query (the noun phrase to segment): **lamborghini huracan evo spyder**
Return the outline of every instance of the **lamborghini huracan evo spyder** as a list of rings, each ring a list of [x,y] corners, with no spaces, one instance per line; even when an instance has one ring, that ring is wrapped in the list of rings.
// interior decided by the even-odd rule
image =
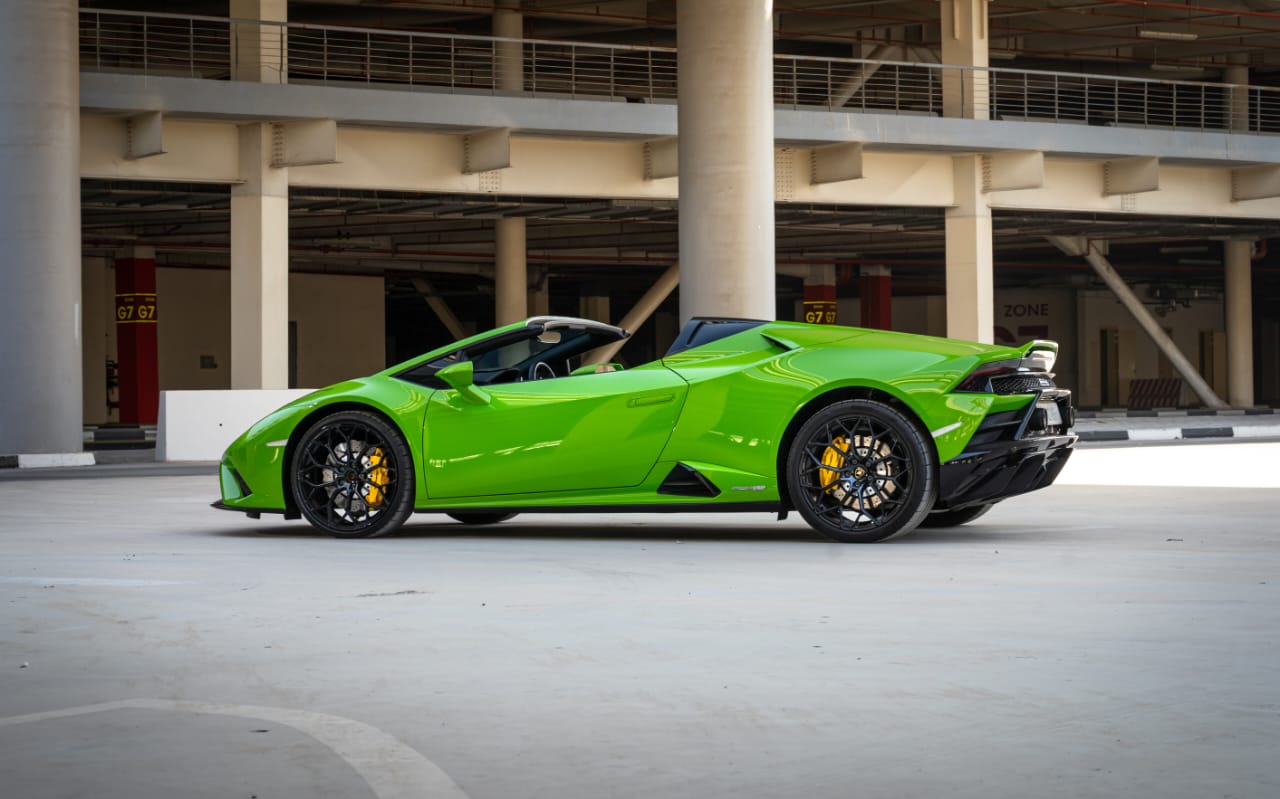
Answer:
[[[701,318],[690,321],[663,358],[632,368],[600,363],[630,334],[618,327],[576,318],[542,316],[476,335],[366,377],[323,388],[268,415],[231,444],[220,463],[221,507],[250,514],[283,513],[341,538],[394,532],[413,512],[442,512],[468,525],[494,523],[526,512],[709,511],[798,511],[817,532],[840,542],[877,542],[923,526],[954,526],[977,518],[998,501],[1052,484],[1073,449],[1071,392],[1056,387],[1051,377],[1058,346],[1042,340],[1014,348],[867,329],[739,319]]]

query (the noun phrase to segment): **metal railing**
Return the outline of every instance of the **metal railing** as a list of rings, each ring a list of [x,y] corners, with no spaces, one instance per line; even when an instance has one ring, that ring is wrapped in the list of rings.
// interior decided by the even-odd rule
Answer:
[[[678,92],[675,49],[469,36],[135,12],[82,10],[80,16],[80,54],[82,71],[118,71],[187,77],[333,83],[485,93],[520,92],[525,94],[651,102],[674,101]],[[980,117],[992,119],[1241,132],[1280,133],[1280,89],[1197,82],[997,68],[971,68],[918,63],[776,55],[774,73],[774,101],[782,107],[882,113]]]

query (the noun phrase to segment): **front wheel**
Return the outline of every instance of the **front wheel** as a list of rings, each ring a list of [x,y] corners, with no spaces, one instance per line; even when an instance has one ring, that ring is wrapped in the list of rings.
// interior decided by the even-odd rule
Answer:
[[[787,480],[790,496],[800,514],[816,531],[836,541],[848,543],[874,543],[912,531],[928,513],[936,498],[936,456],[931,443],[905,415],[891,406],[874,400],[857,399],[838,402],[819,411],[800,428],[792,445],[787,462]]]
[[[319,419],[303,435],[295,449],[291,466],[292,485],[299,512],[314,526],[336,537],[370,537],[384,535],[397,529],[413,511],[414,473],[411,455],[402,435],[381,417],[366,411],[336,411]]]

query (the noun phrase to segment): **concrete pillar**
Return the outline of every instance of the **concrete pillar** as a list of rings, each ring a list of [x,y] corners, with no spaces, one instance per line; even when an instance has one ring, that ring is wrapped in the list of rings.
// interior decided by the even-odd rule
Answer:
[[[235,80],[271,83],[287,83],[287,30],[284,24],[287,20],[287,0],[229,0],[229,15],[232,19],[252,21],[232,26],[232,75]]]
[[[523,44],[519,40],[523,39],[523,15],[518,11],[519,5],[518,0],[497,0],[494,11],[492,30],[495,37],[510,40],[497,42],[495,46],[495,88],[504,92],[519,92],[523,90]]]
[[[988,0],[940,0],[941,19],[942,60],[945,65],[975,69],[943,69],[943,106],[945,116],[973,119],[987,119],[989,115],[988,45]]]
[[[75,0],[0,4],[0,118],[0,235],[6,251],[1,265],[0,318],[6,341],[0,352],[0,455],[44,455],[82,453],[83,408],[79,145],[78,20]],[[84,461],[84,455],[69,457],[70,461]]]
[[[528,317],[528,293],[526,219],[522,217],[496,219],[495,230],[495,317],[498,326],[520,321]]]
[[[231,186],[231,388],[236,389],[289,388],[288,353],[288,225],[288,168],[272,167],[273,127],[270,123],[250,123],[239,127],[239,166],[242,183]],[[250,81],[287,82],[285,42],[286,0],[229,0],[231,18],[271,23],[234,25],[235,79]]]
[[[832,264],[807,266],[808,274],[804,277],[803,294],[803,312],[802,321],[815,324],[838,324],[836,286],[836,267]]]
[[[776,314],[772,72],[772,0],[701,0],[677,3],[680,308],[682,322],[699,315],[774,319]]]
[[[882,265],[861,266],[860,275],[860,298],[861,326],[868,328],[892,330],[892,277],[890,268]]]
[[[241,184],[233,185],[231,195],[231,386],[235,389],[288,388],[288,272],[289,246],[288,169],[271,167],[272,129],[271,124],[251,123],[239,127]],[[335,318],[340,318],[340,309],[335,309]]]
[[[148,425],[156,423],[159,400],[158,365],[158,308],[156,288],[156,263],[154,247],[130,247],[120,252],[115,261],[115,321],[117,333],[117,354],[119,389],[119,419],[121,423]]]
[[[1228,384],[1228,403],[1234,407],[1252,407],[1254,403],[1254,376],[1251,262],[1253,242],[1245,240],[1230,240],[1225,243],[1225,309],[1227,340]]]
[[[981,156],[956,156],[953,160],[955,206],[945,210],[947,336],[987,343],[994,342],[993,244],[991,212],[983,192],[983,169]]]
[[[529,285],[527,307],[526,312],[528,316],[543,316],[550,315],[550,279],[548,270],[544,268],[537,268]]]
[[[1223,82],[1232,85],[1229,103],[1229,129],[1235,131],[1246,131],[1250,130],[1249,97],[1249,71],[1247,66],[1241,65],[1229,66],[1223,70]]]

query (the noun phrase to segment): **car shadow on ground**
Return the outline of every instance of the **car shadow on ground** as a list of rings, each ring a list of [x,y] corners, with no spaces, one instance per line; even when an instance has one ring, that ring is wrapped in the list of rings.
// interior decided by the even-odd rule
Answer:
[[[546,522],[531,516],[491,525],[465,525],[446,518],[413,520],[391,535],[377,539],[345,539],[354,543],[415,539],[518,540],[558,540],[686,542],[788,542],[798,544],[834,544],[793,517],[785,522],[751,520],[738,524],[727,524],[721,521],[713,525],[695,526],[685,521],[604,521],[594,517]],[[1053,529],[1042,527],[1032,530],[1006,524],[977,523],[960,527],[920,529],[882,544],[882,546],[995,543],[1045,538]],[[331,536],[298,521],[267,523],[255,521],[246,526],[229,527],[208,531],[210,535],[241,538],[302,539],[332,540]]]

